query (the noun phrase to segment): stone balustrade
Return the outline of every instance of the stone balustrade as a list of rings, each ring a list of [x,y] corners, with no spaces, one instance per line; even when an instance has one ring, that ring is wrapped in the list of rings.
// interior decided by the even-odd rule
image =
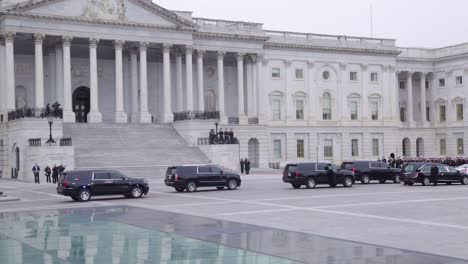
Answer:
[[[202,30],[215,31],[237,31],[247,33],[252,33],[263,34],[263,25],[259,23],[253,23],[237,21],[232,21],[212,19],[200,18],[193,18],[193,22],[199,26]]]
[[[446,47],[433,49],[425,48],[397,48],[401,53],[399,57],[404,58],[426,59],[431,60],[435,60],[444,58],[449,57],[456,56],[468,53],[468,42],[463,44]]]

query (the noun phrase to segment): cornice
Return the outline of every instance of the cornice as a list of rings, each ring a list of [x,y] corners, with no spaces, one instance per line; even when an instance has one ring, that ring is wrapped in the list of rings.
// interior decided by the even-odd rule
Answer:
[[[192,34],[197,38],[212,39],[239,40],[256,41],[263,42],[267,41],[270,37],[262,36],[253,36],[237,34],[220,33],[204,32],[199,32],[199,31]]]
[[[426,58],[406,57],[397,57],[397,61],[399,62],[416,63],[437,63],[455,60],[468,58],[468,53],[465,53],[461,54],[444,57],[434,58]]]
[[[381,50],[377,49],[355,48],[342,47],[322,46],[318,46],[298,44],[267,42],[269,43],[265,43],[265,48],[284,48],[295,49],[310,50],[326,52],[334,52],[349,53],[370,54],[383,55],[396,56],[400,54],[401,52],[397,50]]]

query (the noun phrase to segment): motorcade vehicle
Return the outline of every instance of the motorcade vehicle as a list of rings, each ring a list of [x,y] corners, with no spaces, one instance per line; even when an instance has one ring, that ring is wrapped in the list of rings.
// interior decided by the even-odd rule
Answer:
[[[241,186],[241,179],[239,174],[217,165],[203,164],[185,165],[172,166],[167,168],[164,182],[166,186],[173,187],[178,192],[186,191],[191,193],[196,191],[200,187],[214,187],[220,190],[226,188],[230,190],[235,190]]]
[[[416,183],[420,183],[425,186],[429,185],[434,182],[431,178],[431,167],[435,164],[431,163],[408,163],[403,166],[402,171],[402,180],[405,185],[413,185]],[[468,175],[462,174],[461,172],[450,166],[442,164],[436,164],[439,170],[439,174],[437,178],[437,183],[444,183],[449,184],[456,183],[460,183],[464,185],[468,185]]]
[[[456,169],[462,173],[463,174],[468,175],[468,164],[463,164],[465,165],[462,165],[456,168]]]
[[[84,202],[90,201],[93,196],[99,196],[122,195],[128,198],[140,198],[144,195],[147,195],[149,191],[149,185],[147,179],[131,178],[117,171],[109,170],[78,170],[74,171],[66,171],[59,177],[57,189],[58,194],[71,197],[74,200]]]
[[[401,169],[392,167],[388,164],[384,162],[376,161],[346,161],[341,164],[341,169],[345,169],[353,171],[355,174],[356,181],[359,181],[363,184],[368,184],[372,181],[378,181],[383,184],[388,181],[392,181],[394,183],[400,183],[400,179]]]
[[[309,189],[312,189],[319,185],[327,184],[335,188],[339,183],[345,187],[352,187],[355,181],[354,173],[351,171],[339,168],[334,164],[322,162],[303,162],[299,163],[288,163],[285,167],[283,173],[283,182],[290,184],[293,188],[298,189],[304,186]]]

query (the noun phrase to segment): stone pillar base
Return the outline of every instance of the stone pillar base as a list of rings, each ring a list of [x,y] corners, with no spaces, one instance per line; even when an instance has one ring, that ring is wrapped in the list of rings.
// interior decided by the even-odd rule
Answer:
[[[102,123],[102,114],[100,112],[94,111],[96,112],[89,112],[87,119],[88,119],[88,123]]]
[[[139,114],[137,111],[136,113],[132,113],[130,119],[131,123],[139,123]]]
[[[128,123],[128,117],[126,113],[124,112],[116,112],[115,115],[115,123]]]
[[[239,115],[239,125],[247,125],[248,123],[248,119],[246,115]]]
[[[227,115],[223,114],[220,114],[220,124],[227,125],[228,123],[228,119]]]
[[[266,124],[266,120],[267,121],[265,116],[259,115],[258,118],[259,123],[257,124],[261,125],[265,125]]]
[[[148,112],[140,112],[138,115],[138,119],[139,123],[144,124],[151,124],[152,122],[152,118],[150,113]]]
[[[172,123],[174,121],[174,117],[173,114],[162,114],[159,119],[160,122],[165,124]]]
[[[63,122],[66,123],[75,123],[76,121],[76,116],[74,112],[72,111],[64,111],[63,114]]]

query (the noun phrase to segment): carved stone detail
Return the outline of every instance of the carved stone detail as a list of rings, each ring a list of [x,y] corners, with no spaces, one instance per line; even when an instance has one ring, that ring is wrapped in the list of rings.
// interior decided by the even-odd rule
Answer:
[[[62,39],[62,45],[65,46],[70,46],[73,39],[73,37],[67,36],[63,36]]]
[[[98,42],[99,44],[99,39],[95,38],[90,38],[89,40],[90,48],[97,48]]]
[[[125,45],[125,41],[121,40],[116,40],[113,42],[114,44],[115,49],[120,50],[122,50],[124,45]]]
[[[43,41],[45,37],[45,35],[43,34],[34,34],[34,36],[33,37],[36,45],[42,45]]]
[[[3,34],[3,38],[5,42],[13,42],[15,37],[16,33],[12,32],[7,32]]]
[[[98,19],[102,19],[125,20],[126,18],[126,9],[125,5],[124,0],[87,0],[87,4],[83,11],[83,17]]]

